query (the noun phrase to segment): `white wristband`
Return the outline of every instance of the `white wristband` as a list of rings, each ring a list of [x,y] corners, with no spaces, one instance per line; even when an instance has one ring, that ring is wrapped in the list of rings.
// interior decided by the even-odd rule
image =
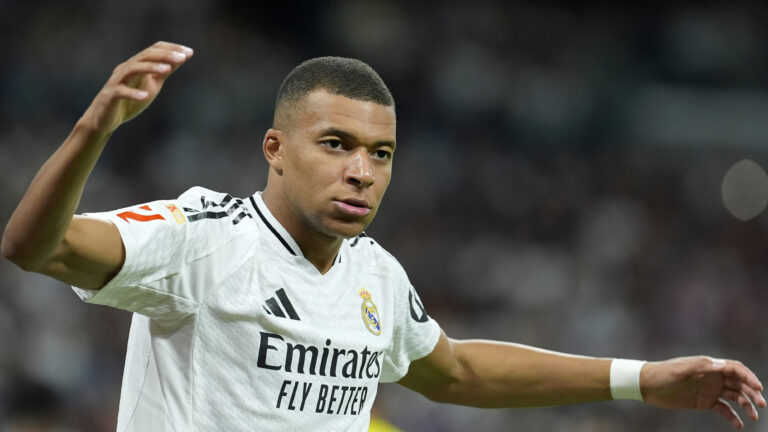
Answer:
[[[614,400],[622,399],[643,400],[639,384],[640,372],[646,361],[622,359],[613,359],[611,364],[610,373],[610,387],[612,396]]]

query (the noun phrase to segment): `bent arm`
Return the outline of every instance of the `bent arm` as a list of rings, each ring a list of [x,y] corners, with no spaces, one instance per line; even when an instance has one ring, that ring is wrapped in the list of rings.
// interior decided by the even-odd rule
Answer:
[[[40,169],[11,217],[5,230],[2,242],[2,254],[25,270],[42,273],[85,288],[100,288],[119,270],[123,260],[122,242],[118,231],[111,223],[84,217],[73,217],[82,194],[84,185],[110,135],[97,132],[79,121],[70,135],[59,148]]]
[[[192,55],[192,50],[180,45],[163,42],[158,42],[117,66],[109,79],[80,119],[67,139],[40,169],[7,224],[2,241],[2,255],[26,270],[42,273],[84,288],[99,289],[121,269],[124,258],[122,240],[116,227],[110,223],[91,218],[74,216],[86,182],[111,134],[117,127],[138,115],[154,100],[168,76]]]

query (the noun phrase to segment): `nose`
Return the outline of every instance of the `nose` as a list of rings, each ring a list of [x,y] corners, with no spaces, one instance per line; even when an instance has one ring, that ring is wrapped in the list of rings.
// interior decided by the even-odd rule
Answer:
[[[361,148],[354,152],[350,157],[348,166],[345,175],[346,182],[360,188],[371,186],[375,180],[367,149]]]

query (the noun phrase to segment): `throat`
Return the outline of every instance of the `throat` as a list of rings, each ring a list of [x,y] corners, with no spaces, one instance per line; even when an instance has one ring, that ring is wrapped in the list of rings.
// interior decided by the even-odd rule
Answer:
[[[275,191],[268,185],[262,194],[262,198],[269,211],[297,244],[304,258],[314,266],[320,274],[325,274],[331,269],[341,247],[343,241],[342,237],[328,234],[321,231],[308,219],[306,215],[295,206],[291,204],[292,200],[284,194]]]
[[[302,247],[302,252],[305,258],[317,269],[320,274],[326,274],[332,267],[337,259],[342,240],[340,238],[336,244],[329,248],[306,248]]]

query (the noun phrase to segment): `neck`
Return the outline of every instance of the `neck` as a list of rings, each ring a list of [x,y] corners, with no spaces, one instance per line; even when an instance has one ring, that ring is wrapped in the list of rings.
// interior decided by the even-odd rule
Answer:
[[[302,243],[297,241],[305,258],[316,267],[321,274],[325,274],[332,267],[341,245],[343,239],[337,238],[332,244],[326,243],[318,243],[311,247],[306,242]]]
[[[287,200],[283,197],[277,196],[277,194],[268,187],[261,194],[262,199],[271,213],[288,232],[300,248],[303,255],[321,274],[325,274],[331,268],[341,246],[343,238],[330,236],[311,229],[310,225],[295,215],[295,213],[290,207]]]

